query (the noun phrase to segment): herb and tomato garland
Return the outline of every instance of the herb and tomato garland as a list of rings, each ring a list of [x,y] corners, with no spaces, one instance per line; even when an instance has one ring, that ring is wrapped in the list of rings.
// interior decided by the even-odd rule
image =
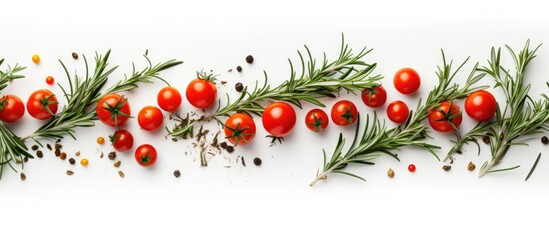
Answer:
[[[291,60],[289,60],[291,72],[290,79],[275,87],[271,87],[268,83],[266,73],[264,84],[260,86],[256,84],[255,88],[251,91],[245,88],[239,98],[231,102],[230,98],[226,106],[217,108],[214,114],[191,120],[188,115],[184,118],[179,119],[180,123],[172,131],[168,130],[171,136],[186,138],[193,135],[193,129],[196,124],[216,120],[219,124],[224,125],[219,117],[229,117],[235,113],[245,113],[249,115],[262,116],[265,110],[262,104],[272,101],[289,103],[301,108],[304,101],[320,107],[326,107],[319,99],[326,97],[334,97],[344,90],[350,93],[359,92],[366,88],[372,89],[380,85],[379,80],[383,77],[379,75],[371,76],[377,64],[366,63],[362,59],[373,50],[364,48],[359,53],[354,54],[342,37],[341,49],[338,58],[333,61],[328,61],[325,54],[319,67],[307,46],[305,46],[307,61],[302,53],[298,51],[302,68],[301,74],[297,75]],[[273,131],[273,141],[284,134],[279,134],[273,129],[266,129]]]
[[[411,114],[407,119],[406,124],[389,129],[386,127],[385,123],[379,120],[375,113],[371,120],[369,116],[366,117],[366,124],[362,134],[359,136],[360,124],[357,124],[355,135],[352,142],[347,151],[343,151],[346,141],[341,133],[331,158],[327,159],[324,149],[324,161],[322,170],[317,172],[315,179],[309,185],[314,186],[318,181],[327,179],[329,174],[336,173],[347,175],[363,180],[365,179],[355,174],[346,171],[345,168],[350,164],[355,164],[374,165],[373,160],[379,157],[384,153],[399,160],[398,155],[394,152],[405,146],[413,146],[421,148],[435,155],[434,150],[441,148],[424,141],[429,135],[429,131],[423,122],[429,115],[430,111],[437,108],[442,102],[465,98],[472,92],[485,88],[487,86],[474,87],[473,85],[484,77],[485,73],[475,75],[475,71],[478,65],[476,64],[467,79],[463,88],[457,84],[452,82],[456,74],[465,64],[468,60],[468,58],[452,73],[452,62],[448,63],[442,50],[442,57],[443,63],[442,67],[438,67],[437,75],[439,80],[438,84],[430,92],[424,104],[419,101],[416,112]]]
[[[519,138],[539,133],[549,130],[549,96],[542,94],[541,99],[536,101],[529,95],[531,84],[524,84],[525,76],[528,64],[536,57],[536,52],[540,46],[530,50],[530,43],[528,40],[523,49],[517,53],[506,45],[508,51],[512,58],[515,65],[515,73],[513,74],[500,64],[501,56],[501,48],[491,48],[491,57],[488,61],[488,65],[478,69],[478,71],[483,72],[492,76],[496,83],[495,88],[500,87],[505,95],[506,103],[503,108],[497,108],[495,99],[488,93],[478,93],[472,97],[478,98],[485,101],[485,106],[489,111],[484,114],[476,115],[475,120],[487,120],[491,118],[490,113],[494,113],[494,108],[496,108],[496,117],[494,121],[482,122],[466,133],[457,140],[455,146],[449,151],[447,158],[451,156],[452,154],[461,150],[464,144],[471,142],[477,144],[480,152],[480,146],[477,139],[483,137],[486,142],[490,145],[491,155],[491,159],[483,164],[479,171],[479,178],[489,173],[500,172],[518,168],[520,165],[507,168],[493,170],[493,168],[501,163],[501,162],[512,145],[528,145]],[[466,110],[472,114],[476,110],[472,105],[468,111],[466,103]],[[533,166],[528,177],[532,173],[540,157],[539,154],[536,162]]]
[[[48,123],[44,124],[31,135],[21,138],[18,137],[2,124],[0,124],[1,145],[0,166],[0,178],[2,173],[3,165],[7,164],[11,166],[10,162],[19,159],[25,156],[32,158],[24,144],[25,140],[32,139],[40,144],[39,139],[61,139],[67,134],[76,140],[75,128],[80,127],[93,127],[98,117],[96,111],[87,109],[96,104],[105,97],[114,94],[135,89],[139,84],[146,83],[152,83],[153,79],[164,80],[158,75],[162,71],[178,65],[182,63],[181,61],[171,60],[161,63],[153,65],[146,54],[144,55],[149,65],[140,71],[136,71],[134,64],[131,75],[123,80],[122,79],[102,93],[103,88],[106,83],[108,78],[119,66],[109,67],[108,61],[110,54],[110,50],[103,55],[96,54],[94,71],[90,74],[87,58],[83,56],[86,70],[84,78],[77,76],[71,78],[68,70],[62,60],[60,62],[68,78],[69,88],[67,89],[58,84],[62,90],[67,101],[67,105],[63,108],[61,112],[52,116]],[[113,120],[115,126],[120,124],[119,119],[115,120],[118,115],[110,115],[109,119]],[[116,101],[114,105],[107,105],[116,108],[122,101]]]

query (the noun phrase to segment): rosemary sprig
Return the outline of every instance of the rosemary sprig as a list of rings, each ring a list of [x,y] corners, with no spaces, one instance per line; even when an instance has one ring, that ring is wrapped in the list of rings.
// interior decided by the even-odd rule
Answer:
[[[286,101],[300,108],[303,102],[307,102],[322,107],[326,106],[318,99],[326,97],[335,97],[342,89],[352,94],[365,88],[372,88],[380,84],[381,75],[370,76],[375,69],[376,63],[371,64],[367,63],[362,60],[372,49],[363,48],[358,54],[354,54],[352,50],[345,42],[342,35],[341,49],[338,58],[333,61],[329,61],[324,53],[321,64],[317,66],[317,61],[313,57],[309,48],[305,46],[305,55],[298,51],[302,69],[301,74],[297,73],[291,60],[288,60],[290,65],[291,73],[290,78],[277,87],[271,87],[267,81],[267,75],[265,72],[265,80],[262,86],[256,83],[254,88],[250,93],[246,87],[242,93],[236,100],[232,102],[228,98],[228,104],[221,108],[218,108],[214,114],[196,119],[191,120],[187,118],[182,120],[182,124],[176,126],[170,134],[173,136],[185,136],[192,135],[193,126],[199,122],[215,120],[221,122],[218,118],[236,112],[245,112],[249,114],[261,115],[264,109],[262,104],[269,100],[280,101]]]
[[[98,102],[100,98],[106,94],[132,90],[138,87],[138,84],[145,83],[151,83],[153,78],[163,80],[157,75],[162,71],[183,63],[179,61],[173,60],[158,64],[153,65],[146,55],[145,56],[149,64],[144,70],[137,72],[134,65],[131,76],[119,81],[103,93],[101,91],[111,73],[115,71],[119,66],[109,67],[108,60],[110,54],[110,50],[104,55],[95,55],[95,68],[90,75],[87,58],[83,56],[86,70],[85,77],[81,78],[76,75],[72,79],[68,70],[62,61],[60,62],[66,73],[69,83],[68,90],[59,85],[62,90],[67,101],[67,104],[60,113],[56,114],[49,122],[42,126],[32,134],[23,138],[16,137],[9,129],[0,127],[0,131],[8,131],[2,134],[0,141],[3,147],[0,158],[1,163],[8,163],[13,160],[19,159],[23,156],[28,156],[32,157],[27,151],[23,141],[31,138],[39,144],[41,143],[37,140],[42,138],[51,139],[62,139],[64,135],[68,135],[75,139],[75,128],[80,127],[90,127],[95,125],[95,121],[97,117],[94,110],[89,110],[89,108]],[[7,137],[11,139],[3,139]],[[20,148],[23,147],[24,151]]]
[[[486,88],[486,86],[474,87],[472,86],[485,76],[485,74],[474,75],[478,64],[477,62],[467,79],[463,87],[461,87],[457,84],[452,82],[455,76],[468,60],[468,58],[452,73],[452,61],[447,63],[443,50],[442,55],[443,65],[438,67],[437,75],[439,80],[438,84],[430,92],[424,105],[419,101],[416,112],[412,113],[405,125],[387,129],[384,122],[380,121],[375,114],[371,123],[369,116],[366,119],[366,126],[361,136],[359,138],[359,124],[357,123],[356,133],[352,142],[348,150],[344,154],[343,149],[346,142],[341,133],[334,152],[328,162],[324,151],[324,162],[322,171],[317,173],[316,178],[309,185],[314,186],[319,180],[326,180],[329,174],[334,173],[338,173],[348,175],[363,180],[364,178],[344,170],[345,167],[350,164],[375,164],[371,162],[382,154],[386,154],[398,160],[398,155],[394,152],[405,146],[414,146],[425,150],[437,156],[433,151],[441,147],[426,143],[425,140],[429,135],[429,130],[423,122],[428,116],[429,111],[434,108],[443,101],[461,99],[465,97],[470,93],[480,89]]]
[[[512,145],[528,145],[523,141],[518,141],[520,137],[539,133],[543,130],[549,130],[549,98],[544,93],[541,100],[535,101],[528,95],[531,85],[524,82],[527,65],[537,56],[535,54],[541,45],[531,51],[529,39],[522,50],[517,54],[507,44],[506,47],[514,62],[515,66],[515,71],[514,75],[500,64],[501,54],[501,48],[491,48],[491,57],[488,61],[488,65],[477,70],[486,73],[493,77],[496,83],[495,88],[499,87],[502,89],[506,99],[506,103],[502,113],[499,107],[494,121],[486,124],[479,124],[457,141],[455,146],[451,149],[447,156],[449,156],[462,147],[463,143],[468,142],[475,142],[477,138],[485,136],[490,138],[491,160],[484,163],[480,169],[479,178],[491,172],[501,172],[518,168],[520,165],[512,167],[495,170],[491,169],[500,163]]]
[[[15,67],[8,66],[8,69],[4,71],[0,70],[0,91],[4,89],[10,81],[17,79],[24,78],[24,76],[22,75],[17,74],[25,69],[26,68],[16,64]],[[0,59],[0,67],[3,63],[5,59]]]

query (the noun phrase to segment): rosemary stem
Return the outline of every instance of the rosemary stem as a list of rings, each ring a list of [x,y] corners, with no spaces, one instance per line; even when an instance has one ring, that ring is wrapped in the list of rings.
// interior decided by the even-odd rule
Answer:
[[[309,185],[311,187],[313,187],[318,181],[322,180],[326,180],[328,175],[331,173],[341,165],[345,163],[347,161],[341,160],[339,161],[337,161],[333,166],[328,169],[321,172]]]

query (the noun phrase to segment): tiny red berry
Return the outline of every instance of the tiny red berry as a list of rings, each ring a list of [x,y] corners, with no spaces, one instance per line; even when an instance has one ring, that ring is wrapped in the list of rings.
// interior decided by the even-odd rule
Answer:
[[[408,170],[411,172],[415,172],[416,168],[417,167],[413,164],[411,164],[408,166]]]
[[[54,83],[54,78],[52,76],[48,76],[46,79],[46,83],[49,85],[53,85]]]

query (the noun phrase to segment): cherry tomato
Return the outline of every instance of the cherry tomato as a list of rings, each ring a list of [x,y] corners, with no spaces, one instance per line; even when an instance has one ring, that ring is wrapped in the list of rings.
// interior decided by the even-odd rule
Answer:
[[[146,106],[141,109],[138,115],[138,122],[141,128],[147,131],[152,131],[156,130],[162,126],[163,120],[163,115],[160,109],[156,107],[152,106]]]
[[[262,122],[265,129],[272,137],[283,137],[287,135],[291,132],[295,125],[296,121],[296,113],[292,106],[287,103],[283,102],[275,102],[266,107],[263,113],[262,118]]]
[[[54,78],[52,76],[48,76],[46,79],[46,83],[49,85],[53,85],[54,83]]]
[[[56,96],[50,91],[45,89],[41,89],[36,91],[32,93],[27,102],[27,110],[29,114],[33,117],[37,119],[43,120],[48,119],[55,115],[58,109],[58,102]]]
[[[358,117],[358,111],[355,105],[350,101],[346,100],[343,100],[336,102],[333,106],[331,110],[331,117],[333,122],[337,125],[342,126],[346,126],[350,125],[356,121]]]
[[[128,101],[125,97],[118,94],[113,93],[105,96],[101,98],[97,105],[96,109],[96,113],[100,121],[107,125],[112,126],[121,126],[126,123],[130,116],[131,110],[130,105]]]
[[[363,89],[362,92],[361,97],[363,102],[368,106],[374,108],[380,107],[380,106],[384,105],[387,99],[387,95],[386,91],[384,87],[380,85],[372,89],[368,88]]]
[[[178,109],[182,101],[182,98],[180,93],[176,88],[172,87],[166,87],[162,89],[161,89],[158,94],[157,96],[157,100],[159,107],[165,111],[169,112],[173,112]]]
[[[410,68],[401,68],[395,75],[393,81],[395,87],[400,93],[405,94],[410,94],[414,93],[419,89],[421,81],[419,75],[414,69]]]
[[[435,108],[430,110],[428,117],[428,121],[433,129],[439,132],[447,133],[452,132],[457,129],[460,125],[462,121],[462,114],[461,110],[457,105],[450,101],[446,101],[441,103]]]
[[[395,123],[401,124],[402,123],[406,122],[409,116],[409,109],[407,105],[402,101],[398,100],[390,103],[387,108],[387,115],[389,119]]]
[[[157,153],[156,149],[152,146],[148,144],[144,144],[139,146],[136,150],[134,155],[137,162],[142,166],[147,167],[151,167],[156,163],[157,157]]]
[[[191,81],[187,87],[186,92],[186,97],[189,102],[195,107],[204,109],[209,107],[213,104],[216,99],[217,90],[214,83],[215,79],[212,75],[207,75],[204,73],[199,73],[198,78]]]
[[[410,164],[408,167],[408,170],[411,172],[415,172],[416,170],[416,166],[414,164]]]
[[[329,123],[329,119],[327,115],[323,110],[316,108],[311,110],[306,114],[305,121],[306,127],[315,132],[319,132],[327,128],[327,127]]]
[[[488,120],[493,117],[496,112],[497,106],[496,100],[494,96],[490,93],[484,90],[480,90],[470,94],[465,101],[465,110],[469,117],[475,120],[480,122]]]
[[[17,121],[23,117],[25,111],[25,107],[23,101],[18,97],[14,95],[6,95],[1,97],[0,100],[0,120],[4,121],[5,122],[12,123]]]
[[[134,141],[133,135],[128,131],[126,130],[117,130],[114,134],[109,136],[110,141],[115,150],[119,152],[125,152],[129,150],[133,147]]]
[[[246,114],[242,113],[236,113],[227,119],[224,126],[224,132],[226,137],[232,144],[237,145],[244,145],[249,143],[255,136],[256,130],[256,126],[254,121],[252,117]]]

